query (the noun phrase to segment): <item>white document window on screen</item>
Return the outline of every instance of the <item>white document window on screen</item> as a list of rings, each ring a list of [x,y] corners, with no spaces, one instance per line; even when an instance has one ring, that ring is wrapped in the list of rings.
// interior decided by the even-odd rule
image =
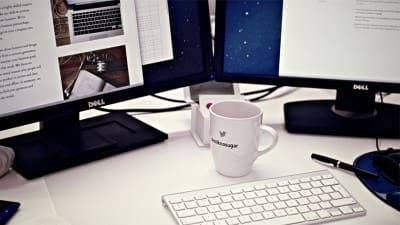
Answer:
[[[143,0],[141,1],[136,1],[136,8],[140,47],[142,62],[143,65],[164,61],[173,59],[173,53],[171,33],[169,16],[168,1],[166,0]]]

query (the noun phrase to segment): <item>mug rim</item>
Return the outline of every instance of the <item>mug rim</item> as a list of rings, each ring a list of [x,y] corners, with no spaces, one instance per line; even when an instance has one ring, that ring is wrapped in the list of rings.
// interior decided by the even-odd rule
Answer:
[[[235,120],[244,120],[253,119],[258,117],[263,114],[263,112],[259,106],[250,102],[241,100],[236,100],[233,99],[229,100],[223,100],[215,103],[211,105],[211,106],[209,109],[210,114],[211,114],[217,117],[226,119]],[[255,114],[250,116],[242,117],[231,117],[222,115],[217,113],[213,111],[213,108],[224,103],[243,103],[258,110],[258,113]]]

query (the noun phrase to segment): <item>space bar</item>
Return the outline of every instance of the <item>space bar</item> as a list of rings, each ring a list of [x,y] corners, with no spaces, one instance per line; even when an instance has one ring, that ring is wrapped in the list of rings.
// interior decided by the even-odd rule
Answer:
[[[299,214],[295,215],[292,215],[281,217],[274,218],[261,221],[260,220],[260,224],[267,225],[286,225],[299,223],[304,221],[304,218]]]

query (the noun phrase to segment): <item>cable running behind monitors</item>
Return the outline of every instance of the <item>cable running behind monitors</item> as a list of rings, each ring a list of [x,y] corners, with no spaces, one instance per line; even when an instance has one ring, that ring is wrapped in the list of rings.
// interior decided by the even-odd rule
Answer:
[[[40,35],[40,41],[54,43],[54,51],[68,52],[54,60],[61,74],[30,74],[37,79],[53,79],[61,75],[61,85],[49,82],[41,89],[27,88],[28,99],[18,98],[18,94],[24,91],[14,90],[15,96],[9,95],[12,101],[6,101],[9,81],[0,78],[0,129],[5,129],[40,121],[40,131],[0,140],[0,144],[12,147],[16,151],[15,170],[29,179],[77,165],[165,140],[166,134],[124,113],[112,113],[83,120],[79,120],[79,112],[89,109],[176,88],[208,81],[213,79],[213,65],[209,15],[207,1],[197,0],[173,0],[165,1],[169,22],[172,57],[165,60],[148,63],[139,69],[143,71],[143,82],[133,82],[137,77],[127,75],[127,68],[135,68],[134,54],[129,47],[135,45],[127,40],[123,46],[111,46],[134,32],[129,21],[132,1],[121,0],[109,1],[99,4],[94,4],[83,7],[84,12],[95,7],[113,8],[120,6],[121,14],[114,20],[122,20],[122,24],[113,25],[113,29],[119,30],[122,25],[122,31],[113,31],[113,37],[105,37],[104,31],[87,41],[71,37],[78,34],[67,33],[72,29],[68,25],[68,10],[76,9],[73,4],[86,1],[51,1],[52,7],[40,15],[49,19],[45,22],[52,27],[43,29],[54,29],[56,40]],[[2,36],[9,47],[1,49],[2,53],[0,74],[5,75],[9,70],[19,74],[17,69],[4,70],[6,51],[16,53],[21,59],[25,56],[32,57],[24,63],[31,61],[32,72],[44,71],[44,60],[54,62],[50,57],[42,57],[40,61],[35,61],[40,55],[32,41],[21,47],[27,50],[24,54],[14,45],[14,41]],[[157,25],[160,21],[142,17],[142,28],[148,28],[146,35],[151,36],[144,41],[157,41],[157,32],[167,27]],[[153,1],[141,0],[141,5],[150,4],[153,10],[143,11],[144,15],[154,15],[154,8],[161,10],[159,3],[164,1]],[[54,100],[41,104],[29,104],[37,93]],[[42,7],[15,5],[15,7],[30,7],[32,14],[24,14],[28,19],[39,15],[34,14],[38,10],[47,10]],[[150,43],[147,55],[156,55],[159,47],[156,42]],[[33,29],[46,26],[32,20]],[[43,0],[33,4],[48,4]],[[20,109],[11,110],[15,105],[19,105]],[[25,27],[23,31],[30,32],[29,28]],[[9,10],[14,10],[11,2]],[[79,49],[74,54],[71,49]],[[53,97],[54,92],[59,98]],[[84,92],[91,89],[91,93]]]
[[[284,104],[285,126],[289,132],[376,137],[400,137],[400,110],[398,105],[375,103],[375,92],[400,93],[399,64],[400,52],[400,30],[399,13],[395,13],[394,9],[400,9],[398,2],[379,1],[315,0],[252,0],[246,1],[229,0],[225,1],[217,1],[216,12],[216,41],[215,45],[216,59],[216,81],[271,84],[285,86],[311,87],[337,89],[336,100],[325,100],[292,102]]]

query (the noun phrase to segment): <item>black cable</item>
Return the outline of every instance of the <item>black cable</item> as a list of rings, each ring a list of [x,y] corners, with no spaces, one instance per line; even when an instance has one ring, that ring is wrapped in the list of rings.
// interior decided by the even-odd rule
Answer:
[[[242,93],[240,94],[245,96],[248,95],[252,95],[262,93],[273,91],[275,91],[277,87],[275,85],[274,87],[270,87],[265,89],[263,89],[252,91]],[[159,99],[168,101],[176,103],[186,103],[186,101],[185,100],[175,99],[170,98],[161,96],[156,94],[152,94],[151,96]],[[264,95],[263,97],[265,97]]]
[[[192,106],[189,104],[183,104],[185,105],[174,106],[176,107],[162,108],[153,108],[155,109],[149,108],[140,108],[122,109],[114,109],[100,108],[96,108],[97,110],[105,112],[127,112],[125,113],[132,112],[141,112],[154,113],[167,112],[179,110]]]
[[[178,103],[186,103],[186,101],[182,100],[175,99],[169,98],[154,94],[151,95],[151,96],[159,99],[168,101]]]
[[[248,100],[251,102],[255,102],[266,97],[270,95],[280,88],[282,87],[280,86],[275,86],[277,87],[269,88],[271,89],[267,92],[257,97],[256,97]]]
[[[100,111],[107,112],[139,112],[154,113],[167,112],[179,110],[192,106],[189,104],[184,104],[182,105],[165,108],[141,108],[119,109],[109,109],[101,107],[97,108],[96,109]],[[261,99],[271,94],[280,88],[282,87],[280,86],[276,86],[274,87],[268,88],[266,89],[243,93],[243,95],[248,95],[266,92],[262,95],[252,99],[249,99],[249,101],[253,102]],[[172,99],[154,94],[150,96],[152,96],[160,99],[177,103],[186,103],[186,102],[182,100]]]
[[[272,87],[264,89],[253,91],[252,91],[241,93],[241,95],[246,95],[244,96],[248,95],[258,94],[260,93],[269,92],[272,90],[273,90],[277,88],[277,86],[273,86],[275,87]]]

